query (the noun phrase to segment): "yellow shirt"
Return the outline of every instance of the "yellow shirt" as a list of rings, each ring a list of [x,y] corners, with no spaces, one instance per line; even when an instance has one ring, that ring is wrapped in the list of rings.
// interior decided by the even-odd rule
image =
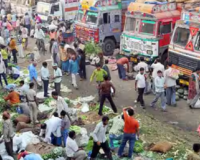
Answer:
[[[12,17],[11,18],[11,14],[7,14],[7,20],[10,21],[11,21]]]
[[[2,58],[5,60],[9,59],[8,58],[8,54],[6,50],[5,49],[1,49]]]

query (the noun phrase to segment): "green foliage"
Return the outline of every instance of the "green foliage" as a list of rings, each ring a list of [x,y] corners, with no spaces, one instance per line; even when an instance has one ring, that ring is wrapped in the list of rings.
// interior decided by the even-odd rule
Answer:
[[[85,53],[90,55],[91,54],[95,54],[96,55],[103,52],[102,51],[102,50],[100,46],[92,41],[88,41],[90,42],[86,42],[85,47]]]

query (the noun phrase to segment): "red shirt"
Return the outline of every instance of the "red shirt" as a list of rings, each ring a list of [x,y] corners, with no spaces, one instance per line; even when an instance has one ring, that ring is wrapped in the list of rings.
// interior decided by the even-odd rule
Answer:
[[[133,134],[135,134],[139,128],[139,124],[137,120],[136,119],[132,117],[127,114],[126,110],[123,110],[125,124],[124,127],[124,133]]]

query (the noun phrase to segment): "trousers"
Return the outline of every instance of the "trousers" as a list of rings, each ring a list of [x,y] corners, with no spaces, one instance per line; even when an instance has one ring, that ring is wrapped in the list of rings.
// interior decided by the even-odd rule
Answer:
[[[152,102],[151,105],[153,108],[154,106],[160,97],[161,101],[161,105],[162,109],[166,109],[166,105],[165,94],[164,92],[156,92],[156,96]]]
[[[18,50],[15,49],[11,50],[13,58],[13,61],[16,65],[17,63],[17,51]]]
[[[5,73],[0,73],[0,83],[3,88],[2,77],[3,77],[5,84],[8,85],[6,75]]]
[[[137,101],[140,102],[141,106],[144,106],[144,103],[143,96],[145,88],[138,88],[138,96]]]
[[[13,150],[13,140],[11,137],[10,142],[5,142],[5,147],[7,152],[9,156],[14,157]]]
[[[55,91],[57,92],[60,97],[61,93],[60,94],[61,87],[61,83],[54,83],[55,87]]]
[[[100,146],[96,144],[98,143],[94,142],[91,156],[91,160],[95,159],[97,155],[98,154],[100,149],[102,148],[108,159],[111,160],[113,159],[112,156],[109,146],[107,141],[103,143],[102,142]]]
[[[99,113],[97,114],[102,115],[103,106],[106,99],[108,99],[108,100],[110,103],[112,109],[116,114],[117,110],[117,109],[114,103],[110,94],[102,94],[101,97],[100,102]]]
[[[75,88],[77,87],[76,74],[72,73],[71,75],[72,79],[72,83]]]
[[[43,81],[44,89],[44,95],[45,97],[48,96],[48,90],[49,80],[41,80]]]
[[[32,123],[36,123],[37,121],[37,117],[38,111],[37,107],[36,102],[29,102],[30,112],[30,118]]]
[[[75,158],[75,160],[84,160],[87,156],[86,152],[84,150],[80,150],[76,152],[75,153],[73,158]]]

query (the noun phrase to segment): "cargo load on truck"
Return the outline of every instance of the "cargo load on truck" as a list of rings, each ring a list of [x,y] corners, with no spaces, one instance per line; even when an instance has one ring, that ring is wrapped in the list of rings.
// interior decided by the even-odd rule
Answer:
[[[172,36],[170,45],[169,46],[168,61],[172,63],[172,67],[177,69],[182,73],[179,77],[179,83],[185,85],[189,85],[188,80],[189,82],[189,76],[195,71],[200,71],[200,55],[199,57],[200,51],[200,32],[199,28],[200,24],[200,19],[199,4],[194,3],[189,7],[184,7],[182,11],[181,18],[181,19],[176,22],[176,25]]]
[[[126,13],[126,21],[123,33],[122,33],[120,46],[121,54],[125,54],[126,56],[131,57],[130,59],[133,63],[137,63],[140,57],[144,57],[147,62],[151,64],[156,58],[160,57],[163,64],[167,58],[168,48],[175,23],[179,18],[180,20],[181,12],[177,8],[176,3],[160,2],[149,2],[141,3],[133,2],[128,6],[128,10]]]
[[[135,0],[124,0],[120,1],[114,0],[82,0],[76,17],[75,26],[75,34],[78,39],[83,42],[92,40],[96,43],[99,43],[105,55],[112,55],[115,48],[120,42],[120,36],[123,29],[124,24],[125,20],[125,13],[130,2]]]

